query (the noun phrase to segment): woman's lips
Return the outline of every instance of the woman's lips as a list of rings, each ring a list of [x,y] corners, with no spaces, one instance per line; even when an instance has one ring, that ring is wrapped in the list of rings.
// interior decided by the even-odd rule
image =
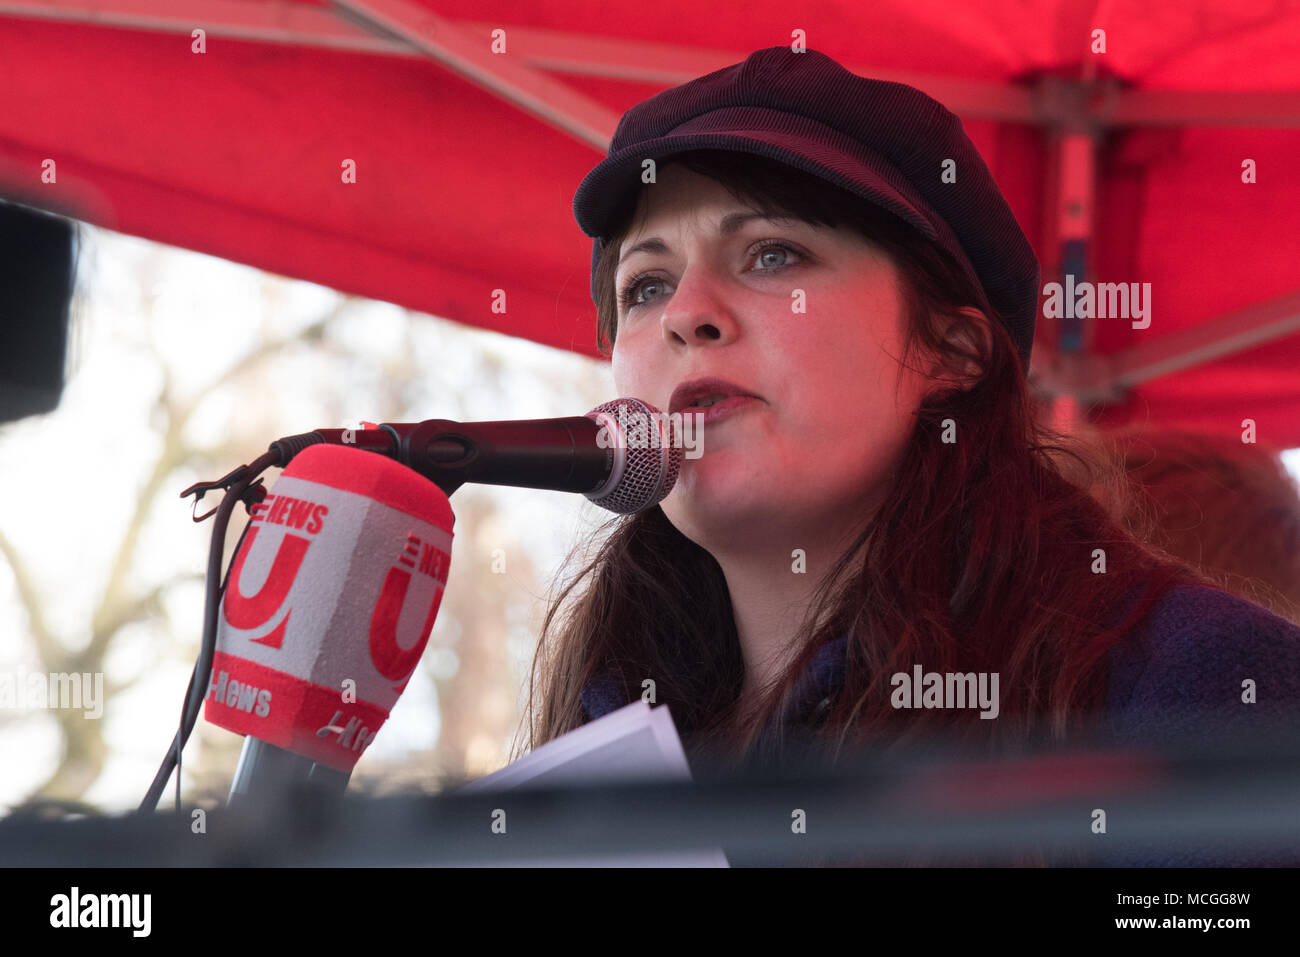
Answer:
[[[697,420],[705,425],[712,424],[726,416],[730,415],[733,411],[761,401],[753,396],[733,396],[722,400],[708,407],[691,406],[683,410],[683,415],[695,415],[701,417]]]

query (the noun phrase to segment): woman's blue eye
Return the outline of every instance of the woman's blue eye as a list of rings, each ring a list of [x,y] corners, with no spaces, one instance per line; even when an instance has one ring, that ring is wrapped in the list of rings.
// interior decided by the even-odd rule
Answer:
[[[647,301],[637,296],[642,290],[643,284],[651,287],[663,283],[659,278],[642,273],[634,276],[627,281],[619,295],[619,302],[629,311]],[[790,265],[786,260],[791,252],[797,256],[801,255],[795,248],[785,243],[769,241],[761,244],[756,251],[759,263],[767,256],[775,252],[783,254],[780,262],[759,267],[754,271],[777,271]]]
[[[637,296],[637,292],[641,288],[643,283],[652,286],[657,282],[651,277],[647,277],[643,275],[638,275],[631,278],[625,286],[620,298],[624,306],[630,309],[641,303]]]
[[[780,244],[776,244],[762,248],[758,255],[758,259],[761,263],[766,256],[773,254],[777,251],[784,253],[788,253],[790,251],[788,247]],[[769,269],[779,268],[786,263],[783,261],[779,263],[765,267]]]

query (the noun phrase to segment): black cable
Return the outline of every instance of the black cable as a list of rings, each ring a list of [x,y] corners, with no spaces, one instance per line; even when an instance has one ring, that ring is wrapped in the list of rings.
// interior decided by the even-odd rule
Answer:
[[[217,602],[219,606],[224,597],[229,580],[230,573],[235,559],[239,554],[251,525],[251,520],[243,528],[232,555],[231,563],[227,568],[218,593]],[[174,751],[175,761],[175,779],[176,785],[175,808],[180,810],[181,804],[182,744]],[[199,672],[199,662],[197,661],[192,671],[185,698],[187,708],[196,676]],[[177,745],[180,741],[179,731],[172,744]],[[183,708],[181,728],[185,727],[185,716]],[[189,732],[185,732],[187,741]]]
[[[197,677],[210,674],[215,651],[219,612],[228,576],[221,573],[226,529],[232,512],[254,479],[270,465],[281,466],[283,456],[279,450],[270,450],[238,472],[215,513],[207,573],[204,626],[200,652],[188,685],[180,725],[153,781],[139,808],[140,813],[149,813],[154,811],[172,771],[177,771],[177,809],[180,809],[180,754],[192,731],[207,691],[208,682]],[[242,533],[236,554],[243,541]]]

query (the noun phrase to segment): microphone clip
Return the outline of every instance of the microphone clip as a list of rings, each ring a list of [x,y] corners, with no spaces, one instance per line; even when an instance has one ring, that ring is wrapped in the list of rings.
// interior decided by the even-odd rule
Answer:
[[[196,515],[198,504],[207,492],[219,489],[227,491],[242,478],[249,465],[240,465],[222,478],[215,481],[196,483],[179,494],[182,499],[194,494],[192,518],[195,523],[201,523],[214,514],[220,506],[215,507],[201,516]],[[244,488],[239,497],[250,515],[252,505],[262,502],[267,494],[267,490],[263,483],[263,478],[260,476]]]

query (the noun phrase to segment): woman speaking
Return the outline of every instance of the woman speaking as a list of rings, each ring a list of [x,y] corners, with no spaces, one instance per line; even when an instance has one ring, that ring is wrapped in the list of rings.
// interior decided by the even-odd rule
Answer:
[[[610,356],[618,394],[703,419],[703,456],[684,459],[679,480],[661,506],[618,519],[596,555],[565,587],[547,613],[530,689],[531,741],[536,746],[654,690],[655,703],[668,703],[688,754],[733,759],[779,752],[796,736],[832,745],[889,743],[938,729],[997,747],[1094,728],[1153,745],[1190,728],[1233,734],[1295,716],[1300,698],[1300,630],[1261,608],[1214,588],[1191,569],[1127,536],[1066,470],[1054,436],[1038,424],[1025,380],[1040,296],[1039,263],[982,159],[951,111],[909,86],[856,76],[825,55],[775,47],[641,102],[622,117],[606,157],[583,180],[572,203],[577,223],[594,240],[591,283],[600,349]]]

